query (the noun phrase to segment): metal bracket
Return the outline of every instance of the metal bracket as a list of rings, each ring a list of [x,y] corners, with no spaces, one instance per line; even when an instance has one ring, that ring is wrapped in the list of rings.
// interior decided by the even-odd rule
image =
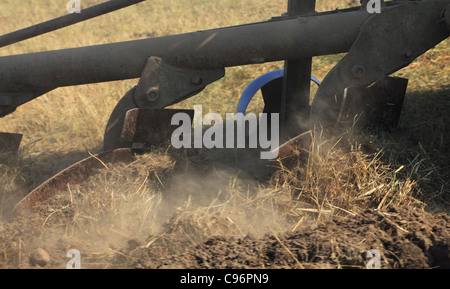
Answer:
[[[130,147],[135,143],[139,143],[140,141],[121,136],[126,120],[127,111],[137,108],[148,108],[153,109],[149,114],[155,113],[156,118],[162,114],[155,109],[162,109],[201,92],[207,85],[221,78],[225,75],[225,69],[205,70],[197,70],[177,67],[165,62],[162,58],[156,57],[149,57],[140,78],[139,83],[128,92],[120,101],[112,113],[106,128],[104,138],[104,149],[105,151],[117,148]],[[144,143],[153,143],[152,139],[147,139]],[[153,117],[152,120],[157,120]],[[144,131],[144,135],[147,135]]]
[[[46,93],[52,89],[45,89],[38,90],[31,92],[26,91],[12,92],[4,92],[0,93],[0,117],[3,117],[15,111],[17,107],[34,99],[41,95]]]
[[[138,107],[162,108],[174,104],[201,92],[206,86],[219,79],[225,75],[225,69],[207,70],[197,70],[177,67],[170,64],[158,57],[150,57],[146,64],[134,94],[135,100]]]
[[[138,108],[130,110],[126,113],[124,124],[121,134],[121,138],[123,142],[131,144],[133,149],[143,149],[150,148],[153,146],[157,146],[170,141],[173,133],[176,128],[176,126],[171,125],[171,120],[174,115],[178,113],[186,113],[190,118],[192,124],[194,116],[194,110],[168,109],[158,109]]]
[[[345,89],[343,100],[337,123],[338,126],[347,125],[357,128],[370,127],[379,127],[383,129],[388,130],[396,127],[399,121],[406,92],[408,83],[408,79],[396,77],[385,77],[368,87],[350,87]]]
[[[415,1],[384,8],[381,13],[372,15],[361,27],[361,32],[348,53],[330,72],[323,81],[314,99],[311,110],[311,118],[313,126],[330,126],[336,123],[340,110],[345,88],[350,87],[366,87],[385,76],[390,74],[408,65],[416,58],[449,36],[449,31],[441,20],[447,1]]]

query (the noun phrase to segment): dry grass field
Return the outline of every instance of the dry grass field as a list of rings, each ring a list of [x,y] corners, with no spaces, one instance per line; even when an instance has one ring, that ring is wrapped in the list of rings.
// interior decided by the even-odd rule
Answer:
[[[247,268],[278,267],[284,268],[363,267],[357,257],[339,259],[339,254],[331,257],[324,253],[323,264],[303,255],[291,255],[295,248],[288,236],[309,225],[318,226],[335,218],[358,218],[360,223],[382,228],[390,223],[396,234],[405,234],[407,241],[413,243],[419,237],[406,234],[420,229],[419,223],[434,233],[433,224],[443,224],[441,237],[445,239],[449,234],[448,218],[437,213],[450,213],[450,123],[449,110],[450,43],[448,39],[394,75],[410,78],[408,90],[399,128],[391,132],[379,131],[349,132],[331,139],[318,139],[307,161],[290,167],[280,166],[275,174],[264,182],[245,176],[243,172],[221,169],[203,159],[191,158],[163,149],[138,158],[132,165],[114,167],[99,172],[75,188],[69,188],[17,221],[10,221],[9,216],[14,205],[31,190],[65,167],[101,150],[105,126],[111,112],[120,99],[138,80],[132,80],[58,88],[20,107],[12,114],[0,119],[0,131],[24,134],[18,157],[4,156],[0,168],[0,268],[65,268],[67,249],[77,248],[81,251],[85,268],[175,268],[173,255],[182,254],[183,266],[196,267],[189,258],[195,255],[196,245],[206,251],[205,244],[216,246],[228,238],[259,238],[264,235],[277,245],[278,263],[273,260],[242,262],[238,266]],[[288,5],[286,0],[208,0],[149,0],[143,3],[54,32],[0,49],[0,56],[76,47],[174,34],[262,21],[284,14]],[[191,109],[194,105],[202,104],[205,112],[234,112],[241,93],[252,80],[265,72],[284,67],[282,62],[229,68],[224,78],[208,87],[202,93],[174,106]],[[33,1],[2,0],[0,4],[0,35],[66,14],[66,2],[57,0]],[[427,263],[421,254],[419,262],[394,257],[399,249],[393,239],[373,233],[364,235],[365,242],[349,245],[356,255],[387,238],[393,245],[382,249],[386,267],[431,267],[446,263]],[[313,75],[321,81],[343,55],[330,55],[313,58]],[[349,7],[352,1],[317,0],[318,12]],[[44,265],[32,260],[37,248],[43,248],[49,255]],[[264,104],[259,94],[251,103],[248,111],[259,112]],[[246,252],[236,251],[238,255],[247,256],[255,249],[244,239]],[[82,0],[83,7],[88,7],[103,1]],[[374,209],[381,211],[393,210],[390,216],[372,213]],[[346,234],[360,234],[344,226]],[[219,267],[234,267],[224,261]],[[416,225],[408,222],[415,217]],[[368,218],[377,221],[367,223]],[[331,238],[324,233],[323,239]]]

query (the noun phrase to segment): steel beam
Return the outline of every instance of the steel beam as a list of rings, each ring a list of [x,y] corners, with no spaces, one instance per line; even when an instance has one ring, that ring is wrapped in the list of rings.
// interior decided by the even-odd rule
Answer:
[[[57,87],[139,78],[149,57],[154,56],[162,58],[168,63],[182,68],[203,69],[217,69],[234,66],[292,59],[300,59],[320,55],[340,53],[348,51],[358,35],[360,26],[369,16],[366,11],[352,10],[345,13],[327,13],[306,17],[271,20],[258,23],[177,35],[76,48],[0,57],[0,94],[5,95],[12,93],[19,93],[21,97],[12,97],[11,105],[0,108],[0,117],[12,111],[16,107]]]
[[[281,135],[282,139],[286,140],[302,133],[309,129],[310,107],[309,102],[310,92],[312,57],[306,57],[308,58],[287,60],[285,63],[285,74],[283,84],[281,111],[282,130]],[[288,16],[304,16],[315,13],[316,0],[289,0],[288,5]]]

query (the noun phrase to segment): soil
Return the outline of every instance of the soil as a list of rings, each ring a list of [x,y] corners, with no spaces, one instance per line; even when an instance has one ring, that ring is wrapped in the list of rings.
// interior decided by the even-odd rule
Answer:
[[[105,175],[87,180],[84,185],[85,194],[78,194],[76,186],[37,206],[32,210],[14,219],[0,222],[0,268],[65,268],[71,257],[66,255],[70,249],[78,249],[81,253],[81,268],[125,268],[170,269],[200,268],[205,269],[254,269],[349,268],[362,269],[376,265],[383,269],[398,268],[416,269],[423,268],[450,268],[450,227],[448,215],[444,213],[432,214],[418,208],[389,206],[386,210],[367,209],[360,213],[334,217],[318,222],[308,221],[292,230],[277,228],[258,215],[254,225],[265,229],[263,234],[256,234],[249,230],[243,235],[237,223],[239,212],[229,211],[234,221],[227,217],[222,221],[221,210],[210,211],[214,204],[210,203],[206,217],[200,219],[198,210],[180,210],[172,212],[171,216],[144,235],[141,229],[146,223],[133,219],[139,212],[139,206],[150,204],[150,195],[166,189],[163,184],[174,178],[167,173],[174,163],[167,158],[152,155],[152,166],[147,159],[143,164],[147,170],[138,167],[130,170],[130,166],[117,167],[115,172],[111,170]],[[112,177],[117,184],[124,184],[130,192],[127,196],[124,190],[106,190],[112,183],[107,177]],[[201,162],[197,173],[205,180],[212,177],[207,173],[214,170],[209,166],[207,171]],[[148,177],[148,188],[158,188],[146,192],[143,188],[141,174]],[[87,197],[87,192],[101,192],[108,192],[102,196],[98,193],[98,201]],[[126,200],[130,205],[119,207],[119,202],[111,202],[112,198]],[[379,253],[379,262],[374,262],[374,255],[367,255],[370,250]],[[193,181],[196,190],[203,185]],[[190,178],[196,169],[189,167]],[[184,191],[189,190],[185,181],[182,185]],[[113,207],[113,213],[104,215],[109,209]],[[127,231],[130,227],[137,232],[132,234]],[[118,223],[117,217],[125,218],[122,223]],[[129,175],[133,175],[135,183],[130,182]],[[202,224],[205,220],[209,222],[206,227]],[[146,210],[145,217],[152,215]],[[89,215],[90,210],[98,213]],[[229,176],[225,175],[224,180],[229,180]],[[214,184],[220,182],[214,178]]]
[[[381,256],[380,267],[385,269],[400,268],[450,268],[450,230],[449,219],[446,214],[433,215],[412,209],[401,209],[391,208],[386,212],[368,210],[362,214],[353,217],[343,218],[336,218],[328,222],[279,235],[269,234],[261,238],[256,238],[249,236],[240,239],[218,237],[212,238],[200,245],[182,254],[162,258],[155,260],[148,258],[145,249],[130,246],[125,252],[132,255],[135,259],[130,262],[130,267],[141,268],[154,268],[177,269],[189,268],[216,269],[246,269],[265,268],[269,269],[312,268],[367,268],[371,259],[367,255],[368,251],[372,249],[379,250]]]

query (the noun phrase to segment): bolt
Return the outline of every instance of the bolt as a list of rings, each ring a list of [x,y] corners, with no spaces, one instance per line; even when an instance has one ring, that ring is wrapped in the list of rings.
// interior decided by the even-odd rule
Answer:
[[[194,76],[193,78],[192,76],[191,82],[192,84],[197,85],[202,85],[203,82],[202,78],[198,76]]]
[[[158,101],[160,97],[160,96],[159,92],[157,88],[153,87],[148,90],[145,95],[146,95],[147,100],[151,103],[154,103]]]
[[[412,57],[412,53],[409,49],[408,51],[406,51],[404,55],[406,59],[407,58],[408,59]]]
[[[361,65],[354,65],[352,69],[352,73],[354,77],[359,79],[360,78],[364,77],[366,73],[365,67]]]

